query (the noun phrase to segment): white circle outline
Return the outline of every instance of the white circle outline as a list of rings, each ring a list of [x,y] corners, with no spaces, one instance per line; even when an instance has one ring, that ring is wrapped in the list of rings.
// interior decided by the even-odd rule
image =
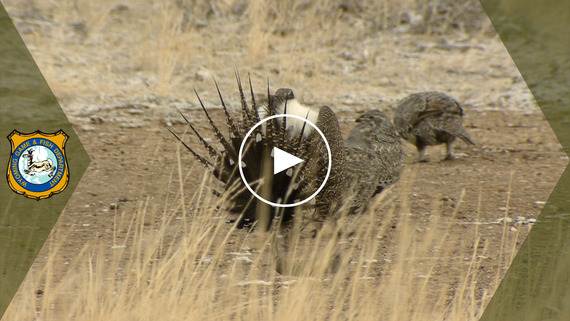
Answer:
[[[247,188],[256,198],[269,205],[276,207],[292,207],[301,205],[313,199],[324,187],[330,175],[332,161],[331,150],[328,142],[321,130],[313,123],[307,119],[296,115],[288,114],[277,114],[263,119],[253,126],[248,132],[242,141],[239,151],[238,158],[238,166],[241,178]],[[247,139],[255,129],[267,121],[279,117],[289,117],[298,119],[304,121],[313,127],[320,135],[323,139],[328,153],[328,169],[324,180],[316,192],[304,200],[296,203],[288,204],[279,204],[267,200],[258,195],[249,185],[243,174],[242,163],[242,155],[244,146]]]

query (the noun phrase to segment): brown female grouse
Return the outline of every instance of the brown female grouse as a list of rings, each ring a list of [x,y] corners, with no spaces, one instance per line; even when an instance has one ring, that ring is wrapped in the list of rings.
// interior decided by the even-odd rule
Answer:
[[[405,139],[415,145],[419,153],[419,161],[426,161],[425,156],[425,150],[427,146],[436,145],[445,143],[447,148],[446,160],[453,159],[452,147],[456,138],[459,138],[468,144],[474,144],[462,124],[463,110],[457,101],[445,94],[440,92],[430,91],[432,92],[425,92],[415,93],[405,98],[400,101],[396,110],[394,118],[394,125],[399,134]]]

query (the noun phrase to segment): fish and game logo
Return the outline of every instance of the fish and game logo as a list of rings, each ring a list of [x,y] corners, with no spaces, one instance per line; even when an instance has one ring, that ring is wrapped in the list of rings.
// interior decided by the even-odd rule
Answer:
[[[7,137],[11,144],[11,151],[7,173],[7,180],[9,185],[13,191],[26,197],[38,200],[51,197],[53,195],[61,192],[67,187],[69,180],[69,170],[67,160],[65,153],[65,144],[69,136],[62,130],[52,133],[44,133],[40,131],[36,131],[28,134],[24,134],[14,130]]]

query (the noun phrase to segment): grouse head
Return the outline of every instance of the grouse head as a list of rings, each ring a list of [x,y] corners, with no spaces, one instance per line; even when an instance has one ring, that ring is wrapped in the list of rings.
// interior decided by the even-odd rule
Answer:
[[[355,121],[359,124],[354,128],[358,131],[359,130],[366,134],[373,135],[374,137],[378,136],[397,137],[397,134],[389,117],[379,110],[371,110],[358,117]]]

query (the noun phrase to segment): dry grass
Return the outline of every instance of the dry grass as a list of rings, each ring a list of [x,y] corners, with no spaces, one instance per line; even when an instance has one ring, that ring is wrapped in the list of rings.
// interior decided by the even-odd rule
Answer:
[[[189,194],[182,183],[170,185],[166,203],[172,205],[160,209],[146,201],[139,202],[136,213],[116,213],[113,244],[89,242],[74,259],[64,264],[65,275],[53,281],[54,270],[62,268],[62,262],[54,261],[64,249],[59,246],[65,242],[65,232],[54,233],[46,245],[50,248],[47,263],[40,269],[29,274],[19,293],[5,315],[4,320],[310,320],[320,319],[339,320],[477,320],[490,298],[478,285],[480,262],[489,255],[486,244],[481,244],[477,228],[458,239],[449,235],[452,220],[446,220],[436,213],[429,224],[421,227],[421,233],[409,212],[409,189],[402,188],[399,195],[389,192],[374,200],[373,210],[359,216],[342,217],[331,233],[320,233],[315,239],[304,237],[302,233],[291,235],[290,253],[291,273],[279,274],[275,272],[274,256],[271,250],[275,235],[263,232],[248,233],[229,226],[215,208],[222,204],[204,188],[212,177],[206,174],[199,190]],[[516,240],[504,233],[501,249],[508,254],[501,257],[510,262]],[[180,183],[189,179],[178,162],[172,169],[173,175],[180,175]],[[336,273],[330,272],[331,258],[341,252]],[[457,257],[465,245],[473,246],[470,256]],[[474,197],[461,192],[453,218],[465,197]],[[490,288],[497,288],[500,269]],[[392,200],[396,196],[400,198],[402,206],[396,206]]]
[[[347,73],[357,72],[360,65],[370,64],[381,79],[388,77],[398,88],[407,88],[414,84],[426,84],[432,75],[431,63],[421,59],[411,66],[412,74],[401,75],[401,53],[393,53],[399,38],[383,31],[398,31],[404,40],[409,33],[431,35],[437,40],[444,33],[458,39],[486,34],[493,30],[477,1],[455,2],[443,1],[427,5],[421,1],[361,1],[357,4],[339,0],[312,2],[295,0],[287,1],[215,1],[200,3],[181,0],[146,1],[108,0],[98,2],[65,0],[56,2],[37,3],[33,1],[5,1],[10,12],[16,14],[15,22],[25,31],[24,38],[57,97],[64,101],[81,96],[96,97],[104,101],[109,98],[175,94],[180,99],[190,100],[192,92],[193,78],[197,71],[204,69],[209,73],[224,72],[218,79],[230,79],[234,67],[260,75],[254,78],[254,88],[264,88],[266,78],[296,88],[312,88],[308,93],[326,92],[344,82],[345,92],[354,92],[361,83],[343,80]],[[460,61],[449,63],[449,69],[464,69],[480,54],[475,49]],[[350,64],[338,65],[333,58],[343,54]],[[52,40],[46,41],[46,33]]]
[[[223,214],[215,209],[219,204],[206,187],[211,177],[205,176],[196,192],[185,189],[191,171],[183,168],[178,154],[178,163],[172,169],[164,205],[141,201],[135,212],[116,212],[113,244],[91,241],[69,262],[56,261],[67,238],[62,231],[54,232],[46,245],[50,248],[46,264],[30,272],[2,320],[429,320],[477,320],[492,295],[485,289],[495,289],[506,265],[512,260],[518,237],[503,232],[496,277],[487,287],[478,284],[484,276],[479,266],[489,255],[488,244],[480,240],[477,226],[460,239],[449,237],[450,217],[438,216],[439,201],[433,201],[433,219],[419,228],[410,211],[411,203],[409,186],[403,186],[399,192],[384,193],[365,215],[343,217],[336,226],[312,239],[293,232],[289,255],[293,261],[290,275],[276,273],[272,244],[278,235],[256,232],[251,234],[228,227]],[[222,58],[227,68],[239,67],[257,72],[270,72],[276,82],[317,92],[334,90],[345,76],[340,75],[339,66],[326,67],[331,55],[327,48],[334,46],[339,38],[354,38],[355,43],[384,29],[407,28],[405,32],[437,35],[445,32],[480,36],[492,29],[486,20],[457,19],[461,15],[468,15],[471,1],[450,4],[458,10],[443,11],[416,24],[404,21],[436,8],[418,0],[400,1],[362,1],[358,7],[349,1],[332,0],[315,3],[303,1],[214,1],[197,4],[190,1],[79,1],[64,0],[56,2],[5,1],[9,11],[22,13],[21,22],[31,30],[24,37],[36,60],[59,100],[76,102],[81,97],[103,102],[115,97],[145,96],[149,93],[187,98],[190,93],[189,76],[201,67],[212,72]],[[372,45],[355,57],[355,64],[369,64],[393,77],[391,86],[406,89],[428,83],[432,73],[431,64],[419,58],[405,75],[391,61],[401,54]],[[450,70],[469,68],[469,62],[480,59],[478,51],[469,51],[459,60],[447,60]],[[483,199],[483,195],[467,195],[461,192],[455,214],[466,197]],[[340,252],[336,273],[329,272],[331,259]],[[346,81],[346,93],[361,87],[361,83]],[[263,78],[253,77],[255,88],[264,88]],[[47,28],[56,42],[45,41],[43,28]],[[458,256],[466,246],[472,249],[468,257]]]

